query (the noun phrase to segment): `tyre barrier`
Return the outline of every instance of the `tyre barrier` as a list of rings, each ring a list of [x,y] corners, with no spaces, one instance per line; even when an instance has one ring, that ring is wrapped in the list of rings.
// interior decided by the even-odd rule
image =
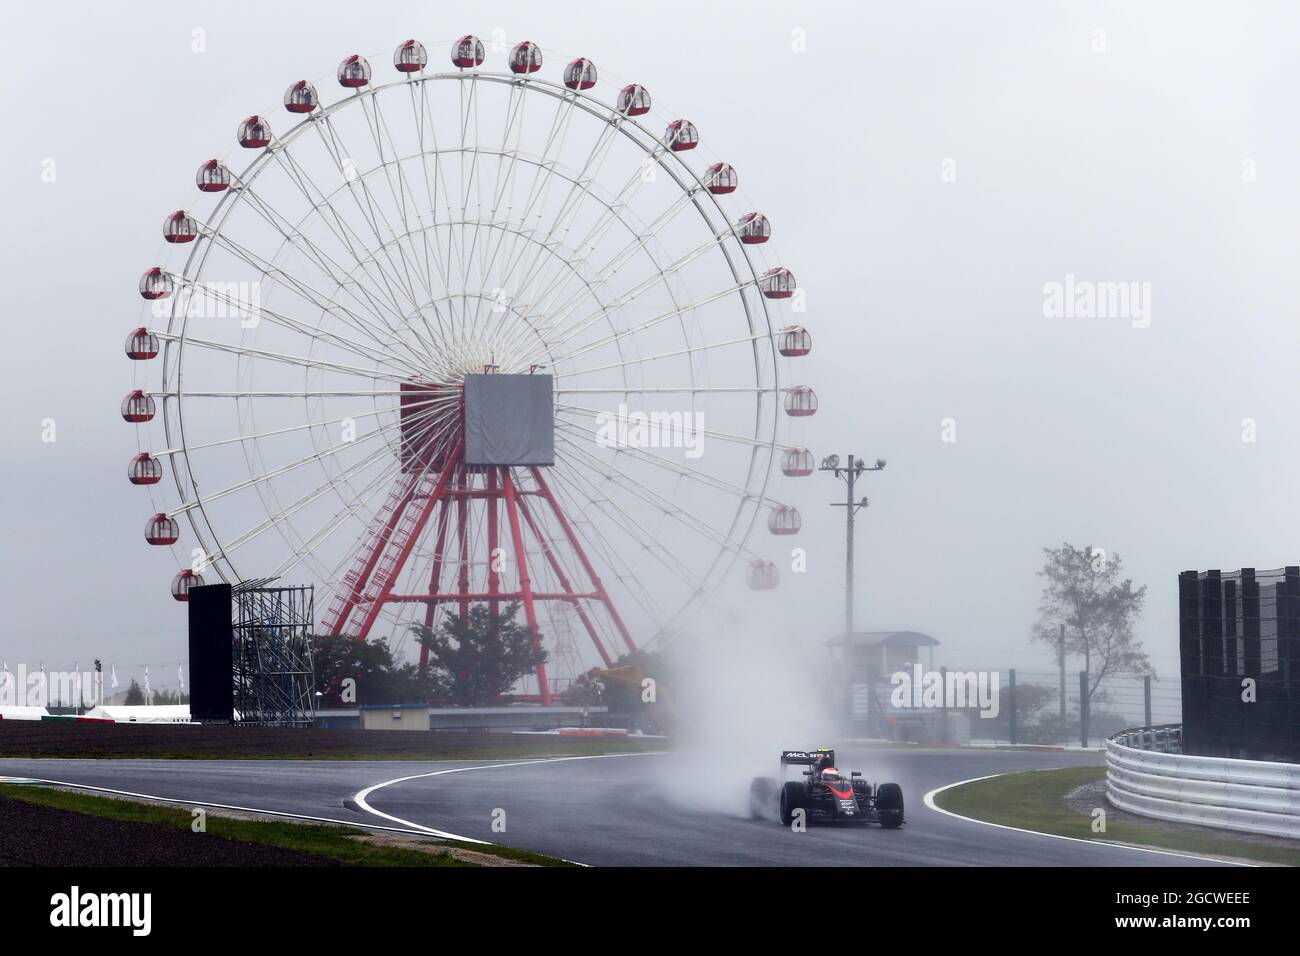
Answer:
[[[1106,790],[1108,802],[1120,809],[1159,820],[1300,840],[1300,764],[1188,755],[1182,754],[1180,725],[1126,730],[1106,739]]]

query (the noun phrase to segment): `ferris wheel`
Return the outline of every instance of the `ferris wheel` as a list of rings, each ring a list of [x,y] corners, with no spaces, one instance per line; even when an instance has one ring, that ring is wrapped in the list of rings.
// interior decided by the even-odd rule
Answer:
[[[782,436],[789,422],[816,412],[816,393],[788,373],[812,347],[810,332],[783,313],[800,310],[801,293],[790,270],[764,257],[773,227],[763,213],[737,206],[738,168],[705,155],[694,123],[653,108],[647,87],[601,79],[592,60],[578,57],[546,79],[542,49],[528,41],[494,51],[495,71],[479,38],[465,36],[448,44],[445,72],[430,69],[428,48],[412,39],[397,46],[390,80],[380,81],[360,54],[345,57],[334,76],[341,94],[327,104],[312,81],[294,81],[283,94],[284,115],[248,115],[228,156],[200,162],[193,203],[163,219],[164,259],[139,280],[145,319],[125,343],[138,375],[120,410],[139,435],[127,477],[154,497],[144,536],[150,545],[173,548],[181,567],[170,587],[177,601],[204,582],[286,577],[314,582],[324,611],[317,630],[406,644],[412,629],[479,606],[520,605],[537,644],[556,634],[585,634],[581,653],[559,654],[568,671],[614,660],[676,627],[734,572],[759,591],[778,587],[777,546],[801,528],[799,510],[777,498],[779,478],[811,475],[813,454]],[[534,696],[546,702],[572,676],[538,667]]]

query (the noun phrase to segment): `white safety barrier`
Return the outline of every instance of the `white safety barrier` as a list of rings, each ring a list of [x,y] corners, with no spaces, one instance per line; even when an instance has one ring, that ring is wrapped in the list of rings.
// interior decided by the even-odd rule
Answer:
[[[1267,835],[1300,839],[1300,765],[1295,764],[1187,755],[1181,753],[1181,727],[1171,726],[1124,731],[1106,740],[1107,798],[1114,806],[1134,813],[1164,820]]]

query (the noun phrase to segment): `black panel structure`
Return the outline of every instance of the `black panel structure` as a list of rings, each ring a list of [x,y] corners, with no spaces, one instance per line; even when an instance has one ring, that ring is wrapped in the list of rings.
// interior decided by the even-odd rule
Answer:
[[[1234,572],[1186,571],[1179,574],[1180,638],[1184,753],[1300,763],[1300,565],[1267,571],[1244,568]],[[1247,678],[1254,681],[1252,696]]]
[[[464,425],[465,439],[464,460],[467,465],[495,466],[548,466],[554,464],[554,407],[553,376],[544,374],[469,374],[464,377]]]
[[[233,704],[233,662],[232,587],[227,584],[214,584],[190,588],[188,596],[188,634],[191,719],[202,722],[230,722],[234,719]]]

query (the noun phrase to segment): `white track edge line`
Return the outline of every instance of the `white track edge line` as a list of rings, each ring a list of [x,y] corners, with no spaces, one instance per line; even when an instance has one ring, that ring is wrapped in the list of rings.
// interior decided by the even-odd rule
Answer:
[[[1176,857],[1233,866],[1254,867],[1259,864],[1228,860],[1189,853],[1137,846],[1102,840],[1091,840],[1000,824],[965,816],[939,807],[933,800],[937,795],[950,789],[999,777],[1044,770],[1069,769],[1069,767],[1014,771],[992,774],[952,783],[932,790],[924,795],[923,802],[928,809],[963,821],[1037,836],[1133,851]]]
[[[492,764],[478,764],[409,775],[378,783],[355,793],[351,799],[362,809],[379,817],[425,833],[447,839],[489,846],[499,845],[484,840],[451,833],[420,825],[377,810],[367,802],[367,797],[377,790],[413,780],[469,771],[557,763],[570,761],[653,755],[661,755],[668,751],[643,751],[627,753],[589,755],[548,758]],[[566,858],[565,862],[587,865]]]

